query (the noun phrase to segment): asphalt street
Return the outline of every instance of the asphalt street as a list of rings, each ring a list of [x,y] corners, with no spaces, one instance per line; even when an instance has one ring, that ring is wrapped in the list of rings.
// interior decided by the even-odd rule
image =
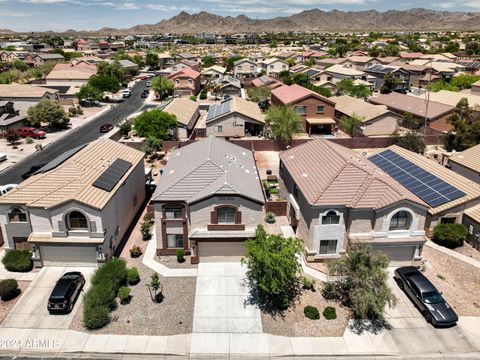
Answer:
[[[7,184],[19,184],[22,180],[21,176],[30,170],[32,166],[36,166],[47,163],[69,150],[95,140],[103,135],[99,130],[100,126],[105,123],[117,124],[125,119],[130,115],[141,110],[144,106],[144,98],[141,98],[141,93],[146,87],[146,81],[138,81],[132,88],[132,95],[121,103],[115,104],[114,108],[101,115],[62,137],[57,141],[45,147],[43,151],[36,152],[22,161],[14,165],[0,173],[0,185]]]

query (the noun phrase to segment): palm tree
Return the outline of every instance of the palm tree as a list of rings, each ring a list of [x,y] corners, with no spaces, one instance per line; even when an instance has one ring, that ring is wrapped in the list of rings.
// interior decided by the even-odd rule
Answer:
[[[291,141],[295,133],[301,132],[300,116],[295,110],[292,106],[280,106],[273,108],[269,109],[266,116],[266,120],[271,127],[273,133],[275,137],[285,143]]]

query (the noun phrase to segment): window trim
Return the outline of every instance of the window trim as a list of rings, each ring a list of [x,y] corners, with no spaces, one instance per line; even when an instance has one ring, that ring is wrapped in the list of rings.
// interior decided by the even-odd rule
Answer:
[[[183,234],[166,234],[167,246],[167,248],[172,249],[183,249],[185,245],[185,241],[184,236]],[[173,236],[175,237],[175,246],[170,246],[170,241],[169,237],[170,237]],[[178,240],[181,236],[182,245],[181,246],[177,246],[178,244]]]
[[[340,224],[340,214],[337,212],[333,210],[328,210],[321,218],[321,224],[324,225],[336,225]],[[336,218],[336,222],[331,222],[333,218]],[[328,218],[328,223],[327,221]]]
[[[316,113],[319,114],[324,114],[325,112],[325,105],[317,105]],[[322,111],[319,111],[319,107],[323,108],[322,109]]]
[[[28,223],[28,217],[26,212],[22,209],[18,207],[13,207],[8,213],[8,219],[9,223]],[[21,220],[20,215],[23,215],[25,218],[25,220]],[[15,220],[15,217],[19,218],[17,219],[19,220]],[[16,215],[13,214],[15,213]]]
[[[66,217],[66,227],[68,231],[88,231],[89,229],[89,220],[87,216],[82,212],[78,210],[73,210],[69,212]],[[85,221],[86,222],[85,227],[72,227],[71,222],[71,216],[73,213],[77,213],[81,215]]]
[[[238,209],[228,206],[221,206],[216,208],[217,224],[236,224],[237,210]],[[220,211],[225,211],[224,215],[222,218],[220,215]],[[228,218],[232,216],[231,220]]]
[[[334,239],[323,239],[325,240],[320,240],[319,245],[318,255],[333,255],[337,254],[337,252],[338,240]],[[326,246],[326,252],[322,252],[321,250],[322,248],[322,242],[327,242],[327,245],[324,246],[324,249]],[[335,244],[334,248],[333,253],[331,244]]]
[[[412,216],[411,215],[408,211],[404,210],[398,210],[390,217],[389,222],[389,231],[402,231],[409,230],[411,225],[412,220]],[[399,217],[399,214],[404,214],[407,216],[403,217]],[[401,220],[401,222],[405,221],[405,225],[399,225]],[[397,225],[392,225],[392,224],[395,220],[396,224]]]
[[[174,220],[183,219],[183,207],[179,205],[165,205],[163,209],[164,211],[164,219],[169,220]],[[173,214],[173,216],[169,216],[168,214]]]
[[[307,113],[307,106],[303,105],[298,105],[300,106],[295,106],[295,109],[296,113],[300,114],[301,115],[306,115]],[[304,111],[299,111],[300,109],[304,109]]]

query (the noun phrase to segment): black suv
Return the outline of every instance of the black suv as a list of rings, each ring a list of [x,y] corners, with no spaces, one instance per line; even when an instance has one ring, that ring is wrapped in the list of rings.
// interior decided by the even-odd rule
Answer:
[[[458,320],[458,316],[443,298],[441,293],[436,288],[417,268],[410,266],[395,269],[394,278],[401,289],[405,291],[412,301],[419,309],[428,322],[435,326],[447,326],[454,325]]]
[[[49,297],[47,307],[49,313],[58,312],[70,312],[73,308],[78,297],[85,283],[85,277],[79,272],[67,272],[58,280]]]

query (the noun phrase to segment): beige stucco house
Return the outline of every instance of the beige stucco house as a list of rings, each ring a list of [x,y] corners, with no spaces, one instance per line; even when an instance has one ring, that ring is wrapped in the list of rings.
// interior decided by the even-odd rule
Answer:
[[[187,98],[175,98],[162,110],[176,116],[178,125],[177,128],[177,138],[183,140],[187,139],[190,135],[200,115],[198,102],[191,100]]]
[[[254,235],[257,224],[262,223],[262,210],[264,199],[254,159],[252,152],[222,139],[212,136],[172,151],[169,157],[166,169],[151,200],[155,213],[155,233],[158,255],[174,255],[179,247],[192,255],[191,262],[196,263],[203,259],[228,256],[239,258],[244,255],[244,240]]]

